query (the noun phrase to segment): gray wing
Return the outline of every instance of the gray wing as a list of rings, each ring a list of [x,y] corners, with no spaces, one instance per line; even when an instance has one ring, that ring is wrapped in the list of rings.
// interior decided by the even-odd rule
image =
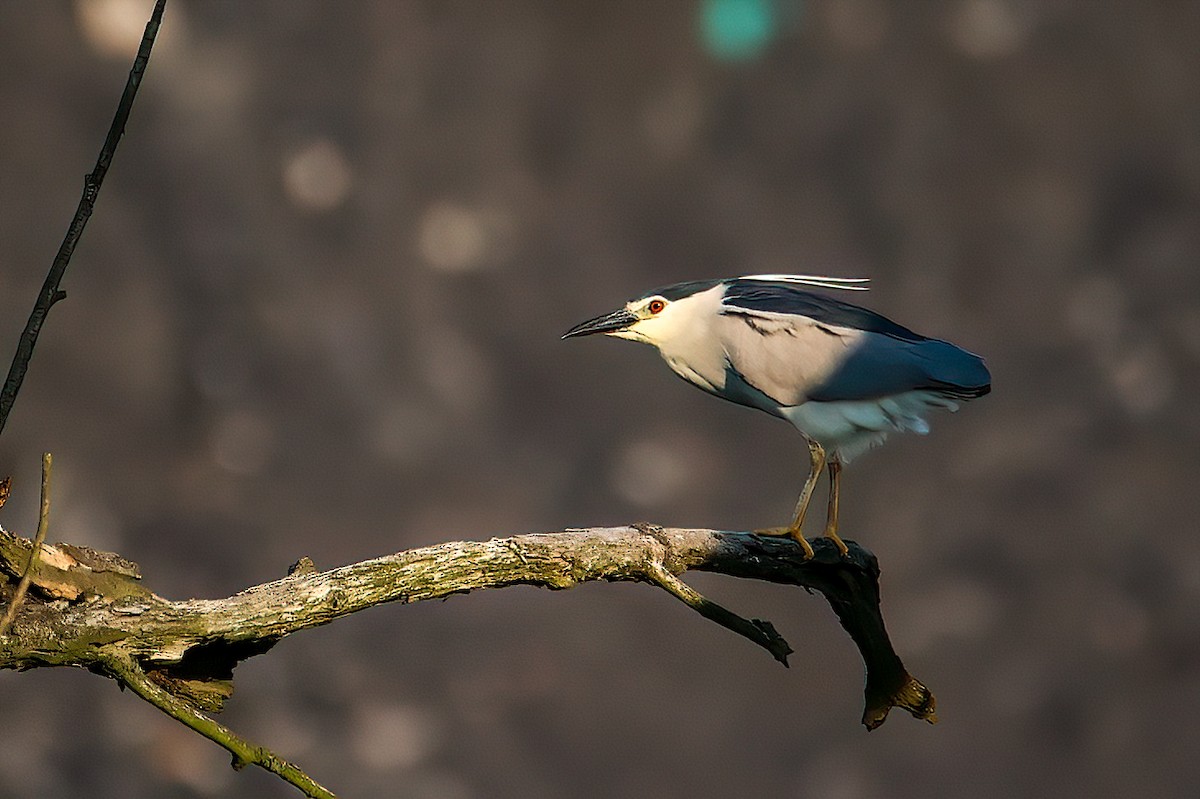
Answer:
[[[779,406],[794,406],[808,400],[812,391],[825,384],[854,350],[862,333],[858,331],[833,328],[803,317],[724,311],[715,323],[723,349],[728,371],[768,397]]]
[[[726,293],[718,326],[729,367],[751,386],[785,407],[808,401],[867,400],[925,389],[956,399],[980,396],[990,389],[990,375],[981,358],[946,342],[923,337],[871,311],[787,286],[759,286],[740,292],[736,290]]]

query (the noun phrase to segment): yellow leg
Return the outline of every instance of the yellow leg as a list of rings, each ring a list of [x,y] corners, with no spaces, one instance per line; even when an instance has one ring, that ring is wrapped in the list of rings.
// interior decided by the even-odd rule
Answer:
[[[788,531],[799,541],[804,539],[800,532],[815,488],[825,464],[826,458],[825,451],[816,441],[808,441],[811,461],[810,472],[806,480],[796,506],[793,522]]]
[[[830,480],[827,519],[824,535],[833,541],[844,558],[848,555],[848,548],[837,533],[838,521],[841,463],[836,458],[828,462],[828,468]]]
[[[816,485],[825,466],[826,456],[824,449],[815,441],[808,440],[811,461],[809,473],[797,503],[793,521],[788,527],[761,529],[754,531],[762,535],[786,535],[791,537],[802,547],[806,559],[812,558],[814,553],[811,546],[802,534],[802,525]]]
[[[755,531],[761,534],[774,535],[788,535],[798,542],[804,551],[806,559],[811,558],[814,554],[811,546],[802,534],[802,524],[808,508],[814,489],[823,469],[825,461],[825,451],[814,441],[808,441],[809,445],[811,461],[810,470],[797,504],[792,524],[785,528],[773,528]]]

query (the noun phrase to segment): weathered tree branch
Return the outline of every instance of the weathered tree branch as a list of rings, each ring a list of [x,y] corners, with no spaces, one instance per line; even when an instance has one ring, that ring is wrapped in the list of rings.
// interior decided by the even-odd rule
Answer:
[[[0,634],[0,668],[23,669],[50,666],[76,666],[109,676],[167,714],[230,751],[235,769],[253,764],[273,772],[311,797],[335,796],[298,767],[243,739],[204,713],[219,711],[233,692],[233,670],[240,661],[265,652],[285,636],[385,602],[408,603],[518,584],[564,589],[588,581],[640,581],[659,586],[703,615],[760,645],[786,666],[791,647],[768,621],[743,618],[697,593],[678,576],[688,570],[702,570],[816,589],[824,595],[861,651],[866,669],[864,724],[871,730],[883,723],[892,707],[900,707],[926,721],[935,722],[933,694],[907,672],[888,639],[879,606],[878,565],[874,555],[849,541],[849,557],[842,558],[827,538],[814,542],[814,557],[807,559],[793,541],[750,534],[690,529],[667,529],[646,524],[515,536],[481,542],[455,542],[415,549],[318,573],[305,557],[283,579],[255,586],[225,599],[169,601],[143,587],[137,565],[119,556],[69,544],[45,545],[49,466],[46,458],[38,536],[32,542],[0,529],[0,597],[7,606]]]
[[[815,542],[816,556],[806,561],[793,542],[741,533],[637,525],[522,535],[480,542],[455,542],[411,550],[322,572],[302,570],[223,599],[169,601],[142,587],[136,565],[117,556],[67,544],[45,545],[31,577],[40,601],[27,601],[18,611],[10,635],[0,640],[0,668],[78,665],[112,673],[112,663],[136,663],[171,694],[199,707],[216,710],[231,691],[232,668],[241,660],[265,652],[282,637],[387,602],[409,603],[482,589],[522,584],[561,590],[589,580],[638,581],[660,586],[710,619],[756,642],[785,664],[789,646],[768,622],[744,619],[698,594],[677,577],[687,570],[701,570],[816,589],[825,596],[862,653],[867,673],[863,722],[870,729],[882,723],[891,707],[903,707],[919,718],[934,721],[934,698],[905,668],[890,644],[879,608],[878,566],[873,554],[855,545],[844,560],[824,539]],[[31,542],[0,531],[0,567],[15,580],[29,559]]]

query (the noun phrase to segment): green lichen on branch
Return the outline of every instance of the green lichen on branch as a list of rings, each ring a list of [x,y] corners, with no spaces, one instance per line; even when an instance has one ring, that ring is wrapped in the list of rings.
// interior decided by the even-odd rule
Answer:
[[[749,534],[638,525],[522,535],[486,541],[461,541],[420,548],[320,572],[300,571],[222,599],[169,601],[147,590],[129,572],[97,572],[79,562],[54,573],[49,590],[34,582],[42,601],[28,603],[19,613],[11,635],[0,643],[0,667],[26,668],[38,665],[92,665],[115,652],[133,658],[149,670],[161,670],[165,691],[178,684],[181,698],[207,680],[225,682],[206,694],[205,707],[216,707],[237,662],[265,651],[283,637],[386,602],[409,603],[509,585],[532,585],[561,590],[588,581],[638,581],[660,586],[705,616],[762,646],[782,663],[791,649],[769,622],[745,619],[702,596],[677,578],[687,570],[702,570],[811,588],[823,594],[861,651],[867,671],[865,725],[877,727],[892,706],[904,707],[920,719],[935,720],[932,695],[906,672],[888,638],[879,607],[878,566],[873,554],[853,545],[848,558],[840,557],[832,545],[818,539],[814,558],[805,560],[794,543]],[[0,533],[0,566],[25,550],[10,533]],[[72,599],[60,596],[64,584],[80,589]],[[111,582],[118,587],[111,596],[99,589]]]

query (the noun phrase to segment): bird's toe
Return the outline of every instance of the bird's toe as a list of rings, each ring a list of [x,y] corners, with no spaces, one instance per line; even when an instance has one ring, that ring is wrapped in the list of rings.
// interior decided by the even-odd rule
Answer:
[[[755,534],[760,535],[778,537],[790,537],[798,543],[804,552],[804,560],[814,557],[814,552],[810,544],[799,529],[791,526],[780,526],[782,527],[761,528],[753,530]]]

